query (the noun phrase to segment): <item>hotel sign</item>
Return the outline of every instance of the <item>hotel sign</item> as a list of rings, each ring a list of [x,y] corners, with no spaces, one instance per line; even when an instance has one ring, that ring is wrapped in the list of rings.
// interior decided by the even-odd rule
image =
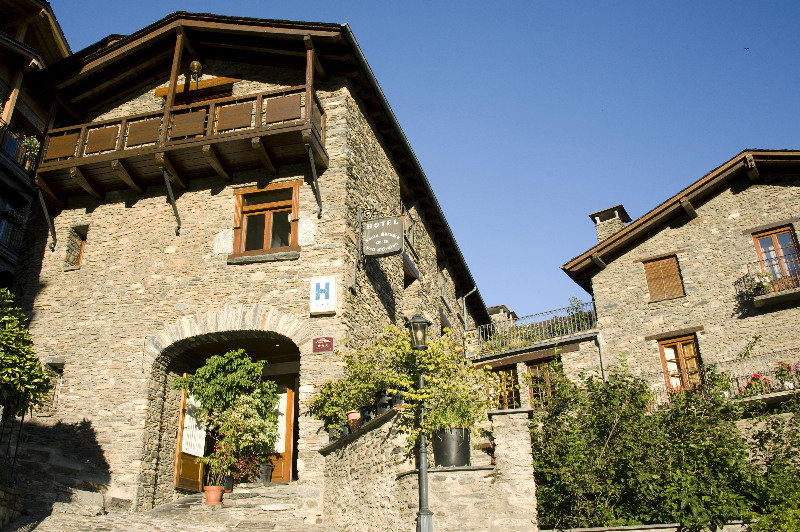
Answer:
[[[394,216],[390,217],[380,218],[370,220],[363,222],[362,232],[363,250],[365,256],[384,256],[402,253],[404,244],[404,228],[402,216]]]
[[[311,278],[310,295],[310,314],[321,314],[334,313],[336,310],[336,301],[337,297],[336,284],[336,280],[334,276]]]

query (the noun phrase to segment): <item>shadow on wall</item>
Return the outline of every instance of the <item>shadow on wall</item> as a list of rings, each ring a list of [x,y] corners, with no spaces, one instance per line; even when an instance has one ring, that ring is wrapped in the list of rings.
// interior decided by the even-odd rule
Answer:
[[[381,265],[378,259],[367,257],[365,264],[365,272],[367,277],[374,289],[386,311],[391,323],[395,323],[397,316],[397,308],[394,293],[391,282]]]
[[[31,207],[31,212],[28,219],[19,253],[19,260],[12,284],[12,291],[18,298],[17,302],[29,320],[33,319],[35,313],[33,309],[35,299],[45,285],[41,280],[41,274],[45,254],[53,253],[47,247],[50,241],[49,229],[37,199]],[[59,241],[56,253],[64,243]],[[57,214],[51,211],[51,215]]]
[[[53,512],[53,504],[74,502],[99,509],[103,507],[103,497],[110,481],[110,468],[91,422],[85,419],[75,423],[58,422],[52,425],[45,424],[38,419],[25,422],[20,439],[14,471],[12,487],[26,496],[26,513],[13,524],[18,527],[28,523],[35,523]],[[0,444],[4,453],[8,442],[5,437]]]

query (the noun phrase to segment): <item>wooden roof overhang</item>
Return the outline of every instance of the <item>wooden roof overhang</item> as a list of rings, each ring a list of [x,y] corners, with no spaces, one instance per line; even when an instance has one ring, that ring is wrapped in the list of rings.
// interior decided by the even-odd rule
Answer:
[[[42,65],[52,64],[70,55],[71,51],[50,5],[46,0],[0,0],[0,12],[3,16],[0,20],[0,27],[6,29],[15,26],[22,22],[28,22],[25,41],[30,47],[36,50],[43,60]]]
[[[181,12],[177,12],[128,36],[110,36],[43,71],[41,86],[53,87],[53,94],[74,121],[91,116],[112,102],[162,78],[173,59],[176,34],[183,34],[187,45],[183,64],[195,59],[230,59],[233,53],[237,62],[268,64],[308,70],[308,49],[313,49],[313,74],[321,80],[333,74],[348,78],[352,89],[361,100],[401,178],[401,195],[417,200],[433,232],[441,256],[450,259],[459,292],[464,295],[476,286],[431,186],[348,25],[247,18]],[[467,299],[467,304],[480,323],[490,322],[481,294],[477,292]],[[85,193],[78,184],[69,193]],[[149,158],[154,154],[142,153]]]
[[[656,231],[677,218],[696,218],[695,208],[709,199],[737,179],[747,177],[750,182],[758,182],[764,170],[778,170],[788,168],[796,168],[800,163],[800,151],[792,150],[762,150],[752,149],[743,151],[637,219],[620,231],[569,261],[560,268],[578,284],[591,294],[591,278],[609,263],[648,237]]]

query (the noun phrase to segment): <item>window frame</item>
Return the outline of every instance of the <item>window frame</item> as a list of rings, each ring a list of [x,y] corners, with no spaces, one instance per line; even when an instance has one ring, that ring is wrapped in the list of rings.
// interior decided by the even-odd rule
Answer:
[[[252,186],[239,188],[234,191],[235,203],[233,252],[228,258],[265,255],[290,251],[301,251],[298,242],[299,201],[299,190],[302,180],[293,180],[274,183],[264,186]],[[245,251],[246,233],[246,216],[286,211],[288,207],[290,215],[290,242],[288,246],[270,247]],[[273,202],[247,206],[244,205],[244,200],[247,195],[291,188],[291,199],[278,202]],[[264,241],[266,247],[267,239],[272,239],[272,217],[265,216]]]
[[[797,261],[800,261],[800,248],[797,241],[796,233],[792,224],[789,224],[752,234],[753,243],[755,247],[760,267],[766,268],[767,259],[765,259],[759,240],[766,237],[771,237],[781,273],[782,278],[787,279],[797,276],[789,273],[783,251],[783,249],[777,239],[777,235],[787,233],[790,237]]]
[[[530,361],[526,363],[526,371],[528,375],[529,388],[528,391],[532,407],[535,407],[546,404],[553,392],[553,384],[551,374],[551,364],[557,360],[552,358],[549,359]],[[532,380],[537,377],[544,379],[544,386],[535,388]]]
[[[680,298],[686,296],[686,291],[679,260],[676,254],[670,254],[668,255],[654,258],[642,261],[645,277],[645,283],[648,289],[649,302],[657,302]],[[669,260],[674,260],[677,273],[677,278],[680,284],[681,293],[676,295],[666,295],[666,290],[663,290],[665,297],[655,298],[653,296],[654,291],[647,273],[648,271],[648,264]],[[663,287],[664,283],[664,275],[659,275],[659,280]],[[654,283],[657,279],[653,279]]]
[[[658,341],[659,352],[661,360],[663,373],[667,390],[671,391],[680,389],[685,390],[694,389],[702,385],[704,381],[702,371],[702,359],[699,350],[697,338],[695,334],[682,336],[665,339]],[[675,376],[668,368],[664,351],[666,347],[671,347],[674,346],[679,347],[676,351],[676,359],[678,366],[678,371],[677,376],[682,384],[678,387],[674,387],[671,382],[671,377]],[[688,357],[696,359],[697,370],[690,373],[698,376],[698,382],[692,384],[689,379],[690,372],[686,367],[685,357],[682,346],[688,343],[692,343],[694,352],[694,357]]]

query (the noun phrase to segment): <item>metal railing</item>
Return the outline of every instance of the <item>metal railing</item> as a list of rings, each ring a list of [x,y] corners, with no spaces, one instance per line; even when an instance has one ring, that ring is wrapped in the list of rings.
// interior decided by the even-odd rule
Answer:
[[[733,359],[702,365],[692,370],[683,367],[667,375],[663,372],[636,375],[647,381],[653,394],[653,403],[658,408],[668,407],[673,393],[677,390],[703,388],[709,381],[711,371],[723,377],[723,392],[729,399],[741,399],[761,397],[783,392],[800,391],[800,348],[793,348],[766,354]]]
[[[494,354],[535,344],[549,339],[572,335],[596,328],[597,320],[594,302],[590,301],[562,308],[509,320],[482,325],[465,333],[465,349],[468,359],[488,354]]]
[[[0,121],[0,149],[15,161],[25,172],[29,172],[33,169],[38,154],[40,143],[36,137],[31,136],[27,136],[15,130],[12,126],[1,120]]]
[[[748,264],[748,274],[744,283],[749,292],[755,296],[778,292],[800,287],[800,262],[796,256],[777,256]]]

